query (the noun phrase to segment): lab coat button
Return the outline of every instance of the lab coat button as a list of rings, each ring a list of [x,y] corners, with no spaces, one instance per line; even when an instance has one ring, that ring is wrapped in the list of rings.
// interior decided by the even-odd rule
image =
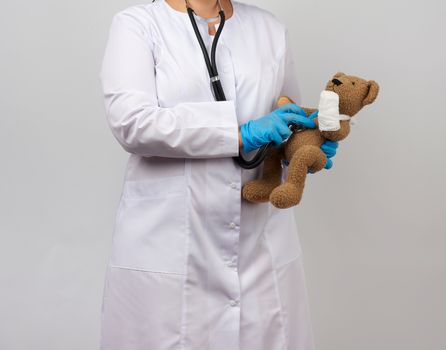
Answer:
[[[229,226],[231,229],[235,229],[236,228],[236,224],[233,222],[232,221],[229,225]]]
[[[232,269],[237,270],[237,264],[233,261],[227,261],[226,265],[230,268],[234,268]]]
[[[235,183],[231,183],[231,185],[230,185],[232,189],[237,189],[237,184]]]
[[[239,303],[239,301],[237,300],[231,300],[230,302],[230,306],[234,307],[238,305]]]

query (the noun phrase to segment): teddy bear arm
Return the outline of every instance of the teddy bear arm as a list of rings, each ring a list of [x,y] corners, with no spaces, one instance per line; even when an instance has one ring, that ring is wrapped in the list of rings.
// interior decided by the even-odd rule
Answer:
[[[321,131],[322,136],[327,139],[333,141],[340,141],[346,138],[348,135],[350,131],[350,125],[349,121],[345,120],[344,122],[344,120],[340,122],[340,129],[335,131]]]

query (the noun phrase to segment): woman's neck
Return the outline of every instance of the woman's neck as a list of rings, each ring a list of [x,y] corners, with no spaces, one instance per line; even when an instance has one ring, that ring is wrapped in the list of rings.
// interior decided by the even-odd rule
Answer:
[[[188,0],[189,4],[198,16],[199,15],[205,18],[212,18],[218,16],[218,13],[220,9],[219,6],[218,1],[214,0]]]
[[[212,18],[217,17],[220,9],[219,5],[217,0],[188,0],[190,6],[198,16],[205,18]],[[165,0],[171,7],[178,11],[186,12],[186,4],[185,0]],[[221,4],[225,13],[228,19],[232,14],[232,8],[230,0],[221,0]]]

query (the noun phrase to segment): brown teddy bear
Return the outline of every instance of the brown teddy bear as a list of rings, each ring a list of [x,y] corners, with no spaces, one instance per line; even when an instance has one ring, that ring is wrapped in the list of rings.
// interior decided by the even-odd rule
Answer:
[[[276,208],[288,208],[298,204],[301,200],[306,176],[309,171],[313,173],[323,169],[327,161],[326,156],[319,147],[327,140],[338,141],[345,139],[350,131],[350,118],[355,116],[364,106],[373,103],[378,95],[379,87],[375,81],[368,81],[358,77],[338,72],[326,85],[326,90],[322,92],[318,110],[318,117],[314,119],[318,127],[314,129],[309,129],[298,132],[293,132],[287,141],[269,151],[264,162],[262,179],[251,181],[244,185],[242,191],[243,198],[251,202],[265,202],[270,201]],[[281,184],[282,174],[282,160],[289,161],[288,172],[285,182]],[[279,107],[294,101],[283,95],[278,101]],[[303,108],[308,116],[317,109]]]

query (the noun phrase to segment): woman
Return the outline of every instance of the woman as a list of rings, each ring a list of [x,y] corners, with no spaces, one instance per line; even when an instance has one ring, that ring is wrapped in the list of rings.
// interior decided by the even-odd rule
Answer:
[[[101,349],[106,350],[178,349],[191,350],[310,350],[313,346],[306,290],[293,209],[279,210],[267,203],[254,204],[241,200],[241,188],[244,183],[259,176],[262,166],[252,170],[241,169],[231,158],[241,153],[249,157],[254,149],[271,141],[279,144],[289,136],[288,124],[292,122],[309,127],[316,127],[298,106],[275,110],[275,102],[282,93],[299,102],[299,93],[286,31],[283,25],[267,11],[234,1],[222,0],[221,5],[227,17],[217,50],[217,65],[227,101],[215,101],[202,53],[186,10],[185,0],[161,0],[150,4],[131,7],[114,15],[101,73],[108,123],[116,139],[130,155],[115,224],[112,251],[107,270],[102,313]],[[189,0],[200,31],[208,50],[218,25],[219,3],[215,0]]]

